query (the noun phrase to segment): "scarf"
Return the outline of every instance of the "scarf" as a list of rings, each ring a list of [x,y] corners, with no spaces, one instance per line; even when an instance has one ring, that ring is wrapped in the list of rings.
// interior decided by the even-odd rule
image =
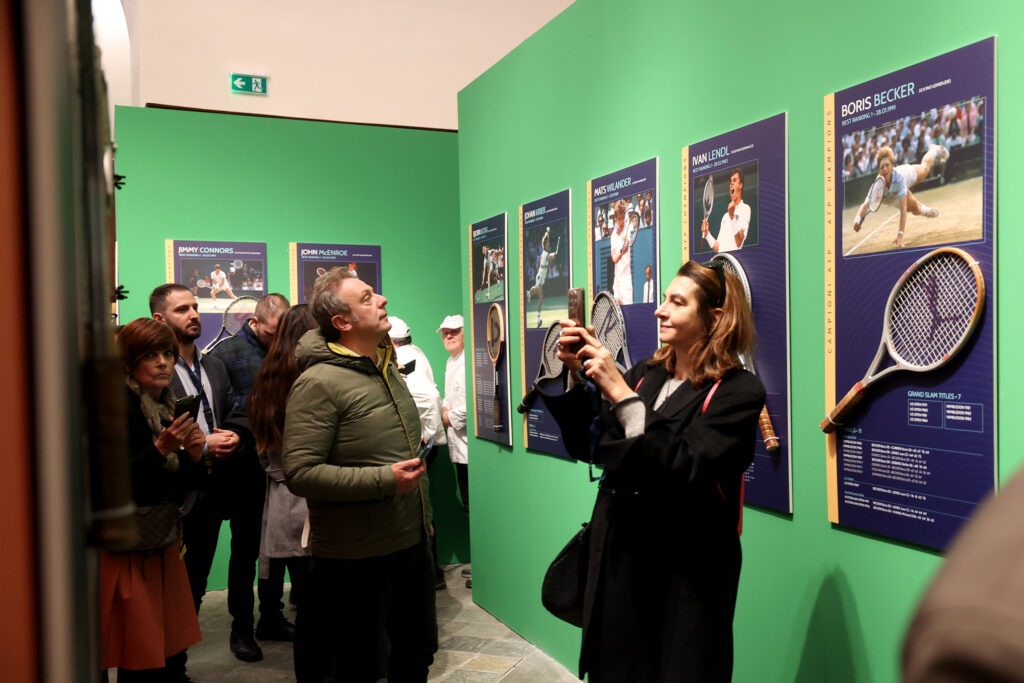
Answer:
[[[126,375],[126,384],[133,393],[139,397],[141,410],[154,436],[154,440],[164,428],[164,422],[169,422],[173,420],[173,415],[175,399],[173,392],[169,387],[165,387],[159,399],[155,399],[147,392],[142,389],[138,382],[132,375]],[[164,469],[172,472],[178,469],[179,463],[177,453],[173,453],[167,456]]]

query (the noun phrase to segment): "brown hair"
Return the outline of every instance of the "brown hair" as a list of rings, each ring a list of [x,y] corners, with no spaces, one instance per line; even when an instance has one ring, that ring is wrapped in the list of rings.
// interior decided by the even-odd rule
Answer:
[[[288,393],[299,375],[295,352],[300,338],[309,330],[316,328],[317,324],[306,304],[299,304],[287,310],[279,321],[278,330],[256,377],[249,397],[248,412],[250,427],[256,441],[257,451],[262,454],[281,448]]]
[[[338,314],[347,315],[351,313],[350,307],[342,301],[338,295],[337,290],[342,280],[353,277],[349,271],[345,269],[329,270],[315,281],[309,305],[309,309],[315,320],[325,340],[329,342],[337,341],[339,335],[338,331],[333,325],[332,318]]]
[[[149,318],[139,318],[123,326],[118,333],[117,337],[121,347],[121,357],[123,365],[127,373],[132,372],[142,357],[148,353],[169,350],[173,351],[176,360],[178,355],[178,346],[173,330],[165,323]]]
[[[687,277],[697,286],[700,315],[706,335],[695,343],[687,353],[693,360],[692,384],[699,388],[708,381],[718,379],[730,369],[741,366],[740,355],[748,355],[753,350],[755,335],[753,316],[740,282],[734,274],[725,268],[706,266],[688,260],[678,271],[675,277]],[[675,371],[676,355],[673,347],[665,345],[657,350],[650,361],[652,365],[663,364],[669,373]],[[720,307],[722,312],[716,323],[712,311]],[[719,271],[724,278],[719,280]]]
[[[289,303],[286,297],[278,293],[270,293],[259,299],[257,303],[253,316],[259,321],[264,322],[269,319],[272,319],[280,315],[289,307]]]
[[[155,288],[150,295],[149,304],[151,314],[158,312],[164,312],[167,306],[166,301],[169,295],[176,291],[185,291],[191,293],[191,290],[183,285],[176,283],[166,283]]]

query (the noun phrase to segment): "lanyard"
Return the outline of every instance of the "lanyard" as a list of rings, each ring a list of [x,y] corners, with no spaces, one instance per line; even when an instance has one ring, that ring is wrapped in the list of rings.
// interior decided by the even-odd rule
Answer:
[[[179,361],[186,370],[194,387],[201,398],[204,415],[207,424],[207,428],[212,432],[214,428],[213,412],[202,382],[200,361],[198,348],[197,351],[196,360],[198,369],[194,370],[184,359],[179,358]]]

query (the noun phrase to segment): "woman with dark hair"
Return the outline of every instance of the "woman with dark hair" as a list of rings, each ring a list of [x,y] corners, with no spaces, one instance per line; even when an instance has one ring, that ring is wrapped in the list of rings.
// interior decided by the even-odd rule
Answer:
[[[592,453],[593,462],[605,468],[591,520],[588,570],[583,609],[583,638],[580,667],[592,683],[667,681],[729,682],[733,663],[732,625],[741,561],[738,527],[741,519],[742,475],[753,459],[756,427],[766,394],[758,378],[741,368],[740,355],[753,349],[754,331],[751,311],[738,281],[716,261],[703,265],[685,262],[667,288],[656,313],[662,345],[653,356],[621,374],[601,341],[573,321],[564,321],[558,355],[578,378],[588,380],[560,397],[563,409],[554,412],[564,433],[573,429],[576,443],[587,443],[587,432],[600,434]],[[601,401],[591,400],[600,391]]]
[[[162,549],[119,553],[100,551],[100,610],[102,641],[102,669],[118,667],[118,682],[143,681],[175,681],[184,678],[184,649],[200,641],[200,632],[179,542]],[[173,332],[165,323],[142,317],[124,326],[118,335],[127,385],[127,421],[133,503],[140,507],[179,503],[183,490],[195,487],[205,474],[200,460],[206,437],[188,412],[174,419],[175,397],[169,386],[174,373],[178,346]]]
[[[249,420],[259,456],[267,475],[267,484],[260,552],[260,578],[268,578],[272,564],[268,561],[273,558],[284,558],[291,578],[293,600],[297,605],[301,602],[303,583],[308,571],[308,550],[302,546],[302,533],[307,513],[305,499],[294,495],[287,489],[281,462],[281,448],[287,398],[292,385],[300,374],[294,352],[302,335],[317,325],[306,304],[299,304],[288,309],[280,318],[276,335],[255,379],[249,399]]]

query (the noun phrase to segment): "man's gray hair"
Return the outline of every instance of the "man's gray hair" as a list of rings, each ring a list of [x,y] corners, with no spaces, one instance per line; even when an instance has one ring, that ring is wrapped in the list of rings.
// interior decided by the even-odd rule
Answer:
[[[339,298],[337,291],[342,280],[353,277],[347,269],[340,268],[326,272],[315,281],[309,306],[323,336],[326,341],[331,342],[338,340],[339,332],[334,326],[332,320],[335,315],[351,315],[351,308]]]

